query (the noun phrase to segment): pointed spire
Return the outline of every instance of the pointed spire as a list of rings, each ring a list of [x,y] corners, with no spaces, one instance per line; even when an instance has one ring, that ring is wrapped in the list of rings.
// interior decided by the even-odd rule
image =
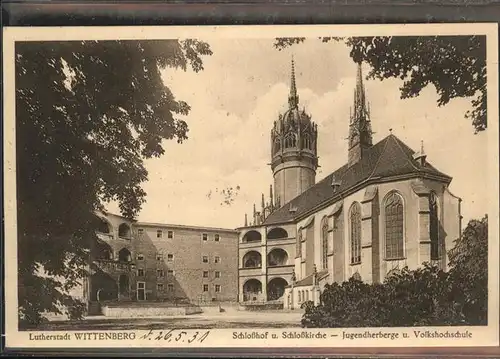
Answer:
[[[349,166],[359,161],[363,156],[363,152],[368,148],[372,146],[372,134],[369,110],[366,99],[365,88],[363,82],[362,65],[358,62],[357,67],[356,83],[354,91],[354,105],[350,114],[349,139]]]
[[[245,219],[244,226],[247,227],[248,225],[248,220],[246,212],[245,215]]]
[[[417,162],[421,166],[425,166],[426,160],[427,155],[425,154],[423,140],[421,142],[421,146],[420,151],[415,153],[413,156],[413,157]]]
[[[273,207],[273,192],[272,183],[270,186],[270,205],[272,209]]]
[[[291,78],[290,93],[288,99],[290,109],[291,108],[297,108],[298,106],[299,98],[297,92],[296,82],[295,75],[295,67],[293,55],[292,54],[291,67]]]
[[[253,209],[253,215],[255,219],[256,211],[256,206],[254,202]]]
[[[261,205],[262,209],[262,213],[264,213],[265,205],[265,200],[264,195],[262,192]]]

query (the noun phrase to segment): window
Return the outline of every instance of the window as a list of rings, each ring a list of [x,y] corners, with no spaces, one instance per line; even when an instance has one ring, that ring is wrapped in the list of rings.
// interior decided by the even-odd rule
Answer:
[[[142,254],[137,254],[137,260],[144,260],[144,255]]]
[[[209,256],[203,256],[202,260],[204,264],[205,263],[208,263],[209,262],[208,257]]]
[[[167,238],[169,239],[173,239],[174,237],[174,232],[172,231],[167,231]]]
[[[284,144],[285,146],[283,147],[288,148],[295,147],[296,145],[296,135],[292,133],[290,133],[285,137]]]
[[[437,197],[435,193],[431,193],[429,200],[429,217],[430,215],[429,222],[430,237],[431,247],[431,260],[437,260],[440,258],[439,237],[439,227],[438,206],[438,202]]]
[[[221,291],[221,285],[217,284],[215,286],[215,291],[216,293],[220,293]]]
[[[157,253],[156,256],[156,260],[158,261],[162,261],[163,259],[163,254],[161,253]]]
[[[144,269],[138,269],[137,272],[137,276],[142,277],[144,276]]]
[[[143,228],[138,228],[137,230],[138,236],[142,236],[144,232]]]
[[[356,202],[351,206],[350,217],[350,264],[357,264],[361,263],[361,208],[360,203]]]
[[[204,284],[203,287],[203,292],[208,292],[209,290],[209,285],[208,284]]]
[[[160,269],[158,269],[157,272],[157,277],[164,277],[164,270]]]
[[[174,290],[174,285],[172,284],[168,284],[167,287],[168,292],[173,292]]]
[[[203,271],[203,278],[208,278],[209,276],[209,272],[207,271]]]
[[[216,263],[220,263],[221,260],[219,256],[215,256],[214,261]]]
[[[157,230],[157,234],[156,237],[158,238],[162,238],[163,234],[162,230]]]
[[[215,278],[220,278],[221,276],[221,275],[220,271],[215,271]]]
[[[167,254],[167,261],[169,261],[169,262],[173,261],[174,257],[173,254]]]
[[[401,196],[396,193],[392,193],[387,198],[385,202],[385,253],[386,259],[399,259],[404,257],[403,213],[403,202]]]
[[[164,289],[164,284],[160,283],[158,283],[157,286],[157,291],[163,291]]]
[[[328,221],[327,217],[324,217],[322,221],[322,268],[327,270],[328,266]]]
[[[203,232],[202,237],[203,241],[207,241],[208,239],[208,234],[204,233]]]
[[[312,149],[311,139],[309,135],[307,134],[305,134],[302,138],[302,148],[305,149]]]
[[[214,236],[214,240],[215,242],[219,242],[220,240],[220,235],[219,234],[215,234]]]
[[[167,270],[167,274],[169,277],[173,277],[174,275],[174,271],[172,270]]]

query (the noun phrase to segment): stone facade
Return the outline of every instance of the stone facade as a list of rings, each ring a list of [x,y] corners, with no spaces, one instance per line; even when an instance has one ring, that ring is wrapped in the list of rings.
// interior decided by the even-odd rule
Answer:
[[[154,301],[203,303],[217,301],[237,301],[238,232],[229,229],[134,222],[112,214],[99,214],[103,222],[97,233],[100,240],[92,251],[93,269],[88,285],[88,300],[93,301]]]

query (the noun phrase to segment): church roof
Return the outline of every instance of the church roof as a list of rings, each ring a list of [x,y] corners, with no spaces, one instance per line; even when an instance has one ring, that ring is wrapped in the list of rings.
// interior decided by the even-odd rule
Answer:
[[[304,192],[268,216],[265,221],[264,225],[282,223],[297,220],[309,214],[318,207],[329,204],[334,202],[358,187],[364,187],[373,183],[378,183],[384,180],[395,179],[401,176],[413,176],[437,178],[447,183],[451,182],[451,177],[439,171],[426,161],[423,166],[412,156],[416,153],[397,137],[391,134],[368,149],[363,153],[363,157],[356,163],[349,167],[347,163]],[[337,189],[333,190],[332,181],[337,183]]]

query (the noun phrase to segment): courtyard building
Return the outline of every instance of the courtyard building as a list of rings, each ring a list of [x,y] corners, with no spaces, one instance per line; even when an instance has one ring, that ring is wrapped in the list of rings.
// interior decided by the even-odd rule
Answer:
[[[423,143],[417,152],[391,133],[377,143],[373,143],[369,104],[366,97],[361,66],[358,66],[353,105],[349,121],[348,151],[337,155],[345,157],[345,164],[317,183],[315,179],[318,163],[317,142],[319,137],[317,126],[304,108],[300,109],[295,77],[294,64],[292,59],[291,84],[287,111],[275,121],[271,133],[271,167],[274,178],[274,193],[271,186],[268,202],[263,195],[260,211],[254,206],[251,221],[245,215],[245,226],[239,229],[238,300],[243,304],[281,302],[285,308],[298,308],[305,302],[310,300],[319,303],[319,294],[327,283],[342,282],[353,277],[369,283],[381,282],[392,272],[403,268],[416,269],[427,261],[445,270],[449,267],[447,253],[461,233],[461,200],[448,190],[452,178],[434,167],[425,154]]]
[[[97,231],[98,240],[91,250],[91,274],[86,281],[85,296],[89,303],[120,302],[146,302],[151,301],[175,304],[183,303],[197,304],[232,301],[237,301],[237,245],[238,235],[236,231],[228,229],[130,221],[123,217],[108,213],[99,213],[100,225]]]

